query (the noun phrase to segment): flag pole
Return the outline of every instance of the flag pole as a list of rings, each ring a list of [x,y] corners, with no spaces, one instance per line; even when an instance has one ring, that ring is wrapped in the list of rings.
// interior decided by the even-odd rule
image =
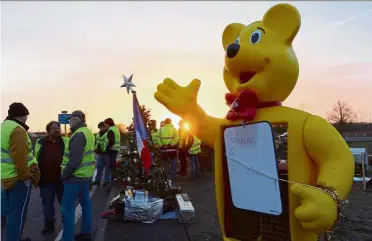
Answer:
[[[136,92],[132,88],[131,92],[133,95],[133,100],[135,105],[136,105],[140,116],[138,117],[142,118],[143,123],[145,130],[147,134],[147,138],[146,142],[148,143],[150,142],[151,146],[153,143],[151,137],[151,135],[147,127],[147,125],[145,121],[145,117],[138,100]],[[150,166],[154,163],[154,157],[152,151],[147,147],[151,157],[151,162],[152,162]],[[147,176],[149,171],[149,169],[148,168],[144,168],[144,175]],[[135,130],[134,133],[134,139],[137,140],[137,134]],[[136,122],[134,119],[134,127],[136,130]],[[141,156],[141,155],[139,152],[138,154]]]
[[[136,117],[139,118],[142,118],[143,126],[144,130],[146,133],[146,140],[142,140],[147,142],[146,143],[145,145],[149,152],[152,163],[154,162],[153,158],[153,154],[148,147],[148,143],[149,144],[153,145],[153,141],[150,133],[145,122],[145,118],[144,114],[141,110],[137,96],[136,91],[132,88],[136,86],[132,81],[133,75],[133,74],[128,78],[124,75],[123,74],[124,84],[120,87],[126,87],[127,91],[127,93],[131,92],[133,95],[133,108],[138,109],[139,114],[138,112],[132,114],[134,114],[134,123],[133,121],[135,131],[134,132],[134,139],[137,140],[137,136],[136,129],[139,127],[136,127]],[[137,147],[137,151],[139,151],[138,146]],[[138,119],[137,118],[137,123],[138,121]],[[137,154],[141,155],[140,153]]]
[[[134,100],[136,104],[137,105],[141,116],[143,121],[145,122],[145,118],[144,113],[141,109],[141,107],[139,103],[138,98],[136,94],[136,91],[133,90],[131,91],[134,96]],[[152,146],[153,144],[153,142],[151,134],[149,130],[148,131],[147,123],[144,123],[146,131],[148,135],[148,139],[150,142]]]

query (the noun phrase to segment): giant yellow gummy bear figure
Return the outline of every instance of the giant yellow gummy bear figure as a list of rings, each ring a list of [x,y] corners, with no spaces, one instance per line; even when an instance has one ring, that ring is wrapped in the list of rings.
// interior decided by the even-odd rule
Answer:
[[[316,241],[319,234],[331,229],[338,217],[340,209],[341,200],[346,198],[351,188],[354,174],[354,160],[349,148],[341,136],[326,120],[303,111],[279,105],[289,96],[297,81],[299,72],[299,65],[291,43],[299,31],[301,20],[300,14],[296,8],[288,4],[279,4],[270,8],[265,14],[262,20],[246,25],[238,23],[229,24],[224,30],[222,40],[223,46],[226,52],[223,74],[224,81],[230,93],[226,97],[228,103],[234,97],[237,103],[230,103],[232,109],[225,119],[214,118],[207,115],[197,103],[197,94],[201,82],[195,78],[187,87],[181,87],[172,80],[168,78],[158,86],[155,98],[172,112],[191,123],[191,131],[205,143],[215,148],[215,181],[217,205],[220,224],[224,240],[253,240],[270,241],[274,240],[287,241]],[[242,119],[249,123],[263,121],[268,121],[273,124],[287,123],[288,127],[288,188],[288,228],[289,238],[265,238],[261,233],[254,237],[237,238],[229,232],[229,214],[228,209],[231,204],[226,195],[228,191],[225,183],[226,169],[223,163],[224,158],[223,147],[223,129],[229,126],[241,125]],[[233,115],[240,111],[241,115]],[[247,224],[247,229],[253,228]]]

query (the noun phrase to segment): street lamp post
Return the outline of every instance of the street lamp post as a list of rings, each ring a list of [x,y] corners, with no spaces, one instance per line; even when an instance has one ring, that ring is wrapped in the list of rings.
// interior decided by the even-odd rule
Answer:
[[[68,136],[67,131],[67,125],[65,122],[64,126],[64,130],[66,138]],[[66,114],[69,112],[67,111],[61,111],[62,114]]]

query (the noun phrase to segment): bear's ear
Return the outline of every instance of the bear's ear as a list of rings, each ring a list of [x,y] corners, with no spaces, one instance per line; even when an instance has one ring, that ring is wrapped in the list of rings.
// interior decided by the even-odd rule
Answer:
[[[246,27],[244,24],[238,23],[232,23],[228,25],[227,25],[224,30],[223,32],[222,39],[223,46],[225,50],[228,45],[234,43],[236,39],[242,30]]]
[[[287,44],[291,44],[293,40],[297,34],[300,28],[301,22],[301,17],[299,11],[293,6],[289,4],[283,4],[278,4],[270,8],[265,14],[263,20],[263,25],[274,31],[283,38],[283,39]]]

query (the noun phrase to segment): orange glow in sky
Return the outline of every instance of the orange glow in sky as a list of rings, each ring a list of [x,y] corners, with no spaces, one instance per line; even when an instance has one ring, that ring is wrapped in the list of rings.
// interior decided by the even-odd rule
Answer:
[[[32,131],[43,131],[50,120],[55,120],[62,110],[72,111],[81,110],[85,112],[88,126],[96,132],[98,123],[106,118],[111,117],[118,123],[130,124],[133,116],[132,98],[121,86],[123,82],[120,76],[132,74],[140,104],[152,110],[151,115],[158,123],[168,117],[177,128],[180,117],[171,113],[154,99],[153,95],[157,87],[165,78],[170,77],[182,86],[188,85],[193,78],[202,80],[197,102],[210,115],[220,118],[225,116],[228,110],[224,97],[227,91],[222,76],[224,53],[221,41],[222,32],[227,24],[234,22],[248,23],[261,19],[267,9],[278,2],[232,2],[214,1],[208,2],[94,1],[68,1],[6,1],[2,4],[1,103],[1,118],[7,117],[8,106],[13,102],[23,102],[31,112],[27,123]],[[367,31],[372,21],[372,2],[310,2],[289,2],[298,8],[302,16],[302,25],[293,45],[300,64],[300,76],[296,87],[284,105],[300,109],[324,117],[338,100],[346,101],[358,115],[358,121],[372,121],[372,60],[372,31]]]

